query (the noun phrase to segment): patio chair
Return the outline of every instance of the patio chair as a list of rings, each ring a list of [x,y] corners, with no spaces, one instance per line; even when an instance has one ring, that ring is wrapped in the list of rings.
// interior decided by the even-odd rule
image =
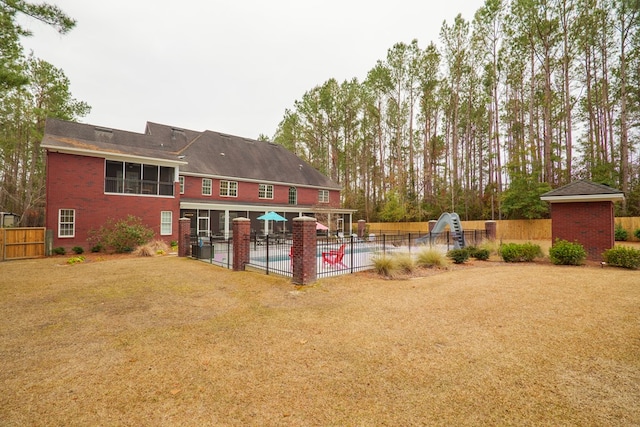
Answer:
[[[322,252],[322,257],[323,265],[328,264],[332,267],[340,266],[344,268],[349,268],[342,261],[344,257],[345,248],[346,244],[342,244],[338,250],[331,250],[327,252]]]

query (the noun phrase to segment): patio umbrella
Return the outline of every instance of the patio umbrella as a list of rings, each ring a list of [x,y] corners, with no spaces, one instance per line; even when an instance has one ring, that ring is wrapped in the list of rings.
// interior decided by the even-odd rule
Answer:
[[[272,220],[277,222],[282,221],[287,221],[287,219],[276,213],[272,211],[269,212],[257,218],[259,220]]]
[[[316,225],[316,230],[328,230],[328,227],[324,225],[321,223],[317,222]]]
[[[280,222],[287,221],[287,219],[280,215],[272,211],[270,211],[265,214],[260,216],[257,218],[258,220],[271,221]],[[267,230],[269,230],[268,223],[266,223],[267,227]]]

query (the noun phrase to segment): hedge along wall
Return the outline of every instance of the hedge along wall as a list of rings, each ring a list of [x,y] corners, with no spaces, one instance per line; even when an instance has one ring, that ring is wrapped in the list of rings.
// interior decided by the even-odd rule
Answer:
[[[551,240],[552,236],[551,223],[551,219],[543,219],[539,220],[502,220],[496,221],[497,225],[497,239],[508,240]],[[426,233],[429,229],[428,222],[400,222],[396,223],[367,223],[367,233],[381,234],[384,233]],[[639,241],[633,235],[634,231],[640,228],[640,217],[622,217],[614,219],[616,224],[620,223],[628,233],[628,241]],[[485,220],[479,221],[461,221],[464,230],[485,229]],[[357,224],[354,224],[354,230],[357,230]]]

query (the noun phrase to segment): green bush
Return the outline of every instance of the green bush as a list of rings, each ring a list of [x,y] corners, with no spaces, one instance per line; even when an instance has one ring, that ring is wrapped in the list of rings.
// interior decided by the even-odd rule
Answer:
[[[445,265],[445,257],[442,252],[432,248],[425,248],[420,251],[417,256],[416,261],[417,264],[422,267],[440,267]]]
[[[469,253],[470,256],[476,259],[481,260],[487,260],[490,256],[490,250],[486,248],[479,248],[475,246],[469,246],[466,248]]]
[[[67,264],[72,265],[84,262],[85,260],[84,256],[79,255],[75,257],[73,257],[67,260]]]
[[[142,224],[142,220],[134,216],[130,215],[125,219],[121,219],[117,221],[110,219],[99,229],[90,231],[90,240],[96,245],[100,245],[105,248],[114,250],[117,253],[131,252],[138,246],[140,246],[152,240],[155,234],[153,230]]]
[[[52,249],[52,253],[55,255],[65,255],[66,253],[66,251],[64,247],[57,247]]]
[[[500,251],[500,255],[505,262],[532,262],[535,258],[543,256],[540,246],[530,243],[521,244],[511,243],[501,245]]]
[[[552,263],[556,265],[582,265],[587,255],[583,246],[578,243],[572,243],[565,240],[556,239],[556,241],[549,251],[549,256]]]
[[[469,251],[466,249],[454,249],[447,252],[447,257],[451,258],[455,264],[461,264],[467,261],[470,255],[469,256]]]
[[[628,233],[620,223],[619,223],[615,225],[614,231],[614,235],[615,241],[626,241],[628,238]]]
[[[102,251],[104,249],[102,245],[98,243],[98,244],[95,245],[91,247],[91,252],[94,253],[98,253]]]
[[[636,269],[640,268],[640,250],[622,246],[614,246],[616,247],[606,250],[603,254],[603,259],[607,264],[620,267],[632,269]]]
[[[637,228],[634,232],[634,236],[639,239],[640,239],[640,227],[638,230]]]
[[[77,255],[83,254],[84,250],[82,247],[78,246],[74,246],[72,249],[73,252]]]

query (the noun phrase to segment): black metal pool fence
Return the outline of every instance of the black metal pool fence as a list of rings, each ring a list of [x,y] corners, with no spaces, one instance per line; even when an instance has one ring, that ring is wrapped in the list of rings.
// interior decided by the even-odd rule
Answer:
[[[354,234],[350,236],[318,236],[316,250],[317,276],[321,277],[353,273],[374,268],[375,256],[398,252],[416,252],[425,247],[436,248],[446,252],[454,248],[455,242],[460,237],[449,231],[438,233],[400,233],[396,232],[377,234],[373,233],[361,238]],[[292,276],[293,263],[291,258],[293,242],[291,236],[273,235],[263,237],[252,235],[250,239],[250,247],[249,266],[269,274],[274,273],[285,276]],[[204,237],[191,236],[191,256],[226,268],[233,268],[233,240],[215,240]],[[486,230],[463,230],[465,246],[478,245],[486,238]]]

